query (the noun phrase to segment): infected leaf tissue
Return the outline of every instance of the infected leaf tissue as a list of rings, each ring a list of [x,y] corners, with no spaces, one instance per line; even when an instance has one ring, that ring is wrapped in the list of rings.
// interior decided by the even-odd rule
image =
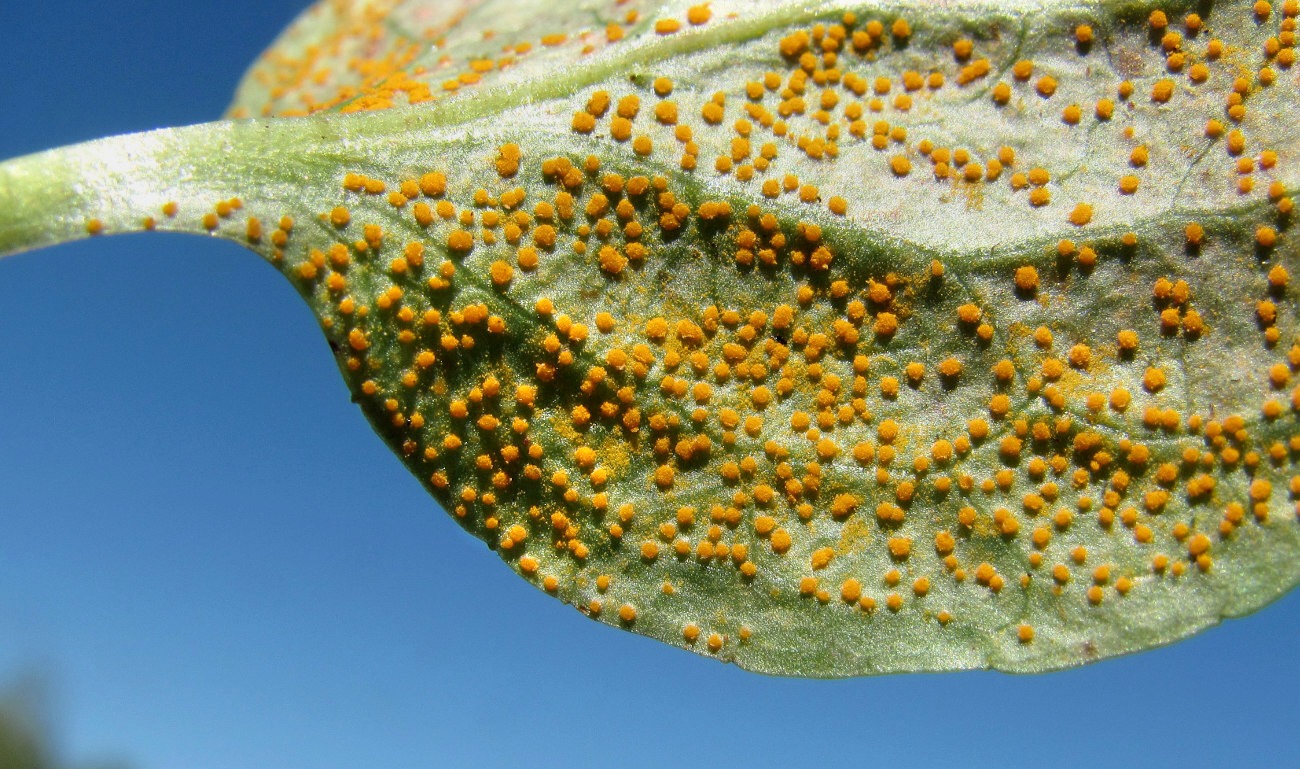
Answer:
[[[310,8],[249,72],[227,122],[98,141],[0,165],[0,251],[146,228],[186,231],[237,240],[276,265],[313,309],[364,414],[449,513],[527,580],[594,619],[760,672],[816,677],[986,667],[1012,671],[1050,670],[1166,643],[1273,601],[1300,578],[1297,310],[1289,280],[1299,255],[1292,230],[1300,75],[1294,65],[1298,3],[998,3],[612,2],[353,2]]]

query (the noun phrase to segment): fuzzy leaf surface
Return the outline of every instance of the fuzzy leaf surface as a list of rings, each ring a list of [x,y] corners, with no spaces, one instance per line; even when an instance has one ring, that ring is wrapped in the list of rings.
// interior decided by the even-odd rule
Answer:
[[[1297,310],[1289,280],[1300,254],[1292,227],[1300,74],[1293,65],[1296,3],[1188,5],[1129,2],[904,3],[322,2],[307,11],[249,71],[226,121],[93,142],[0,164],[0,253],[103,233],[165,228],[233,239],[263,255],[310,304],[363,413],[441,506],[525,579],[597,620],[764,673],[823,677],[983,668],[1033,673],[1165,644],[1274,600],[1300,580]]]

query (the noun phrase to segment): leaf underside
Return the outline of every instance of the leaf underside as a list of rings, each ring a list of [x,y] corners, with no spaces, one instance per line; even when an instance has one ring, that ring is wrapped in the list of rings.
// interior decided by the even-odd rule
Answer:
[[[825,677],[980,668],[1027,672],[1060,668],[1166,643],[1275,600],[1300,578],[1297,309],[1288,282],[1300,254],[1292,228],[1300,73],[1292,64],[1296,4],[984,3],[598,2],[484,2],[324,2],[305,12],[244,79],[229,121],[91,143],[0,165],[0,252],[95,234],[150,229],[204,232],[248,245],[286,275],[317,314],[349,386],[373,426],[454,518],[524,578],[594,619],[763,673]]]

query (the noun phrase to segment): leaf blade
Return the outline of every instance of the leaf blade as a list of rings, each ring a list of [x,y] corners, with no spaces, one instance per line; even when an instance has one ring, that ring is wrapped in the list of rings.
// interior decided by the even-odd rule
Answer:
[[[1052,669],[1168,642],[1274,599],[1297,582],[1295,517],[1285,496],[1294,414],[1258,415],[1287,391],[1260,376],[1291,364],[1267,329],[1294,335],[1294,308],[1271,268],[1294,266],[1296,251],[1277,206],[1295,189],[1285,161],[1270,175],[1280,194],[1241,193],[1237,154],[1193,121],[1221,110],[1226,67],[1201,90],[1180,80],[1167,102],[1157,97],[1171,62],[1143,22],[1148,6],[962,6],[913,21],[909,34],[842,50],[847,76],[823,88],[803,54],[843,11],[776,3],[688,34],[657,35],[648,16],[623,49],[605,50],[557,77],[546,58],[430,105],[287,120],[239,121],[164,133],[157,158],[186,157],[186,171],[139,164],[140,139],[113,146],[147,185],[92,170],[101,192],[60,213],[49,240],[78,236],[101,207],[109,230],[138,228],[139,213],[182,198],[177,227],[229,237],[257,249],[286,274],[317,313],[368,419],[459,521],[529,580],[600,620],[767,673],[825,676],[988,667],[1016,671]],[[1277,129],[1296,101],[1288,83],[1249,90],[1251,142],[1287,160],[1300,139]],[[1140,86],[1119,117],[1069,118],[1131,75]],[[1261,35],[1243,3],[1216,11],[1224,37],[1243,50]],[[1106,51],[1073,48],[1079,23],[1093,24]],[[67,170],[108,162],[99,146],[73,152]],[[652,110],[671,100],[690,138]],[[866,10],[856,28],[897,16],[892,8]],[[1261,247],[1259,226],[1282,231],[1279,245]],[[927,66],[948,79],[910,87]],[[342,110],[380,96],[377,90],[333,104]],[[1126,353],[1119,332],[1137,329],[1139,348]],[[1185,44],[1193,58],[1210,48],[1200,37]],[[1020,79],[1016,63],[1033,58],[1034,74]],[[972,50],[963,59],[953,46],[969,34]],[[658,76],[674,80],[671,95],[655,90]],[[806,104],[792,105],[802,70]],[[237,106],[261,109],[254,89]],[[613,116],[637,112],[625,133]],[[996,78],[1015,96],[999,104]],[[1202,245],[1188,249],[1192,221]],[[253,239],[248,216],[266,224]],[[666,4],[657,16],[688,16]]]

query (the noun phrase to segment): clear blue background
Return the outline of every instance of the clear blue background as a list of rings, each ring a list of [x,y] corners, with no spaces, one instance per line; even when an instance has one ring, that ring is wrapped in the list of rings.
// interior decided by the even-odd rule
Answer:
[[[99,239],[0,261],[0,682],[34,672],[50,681],[58,744],[68,760],[123,759],[142,769],[241,767],[459,767],[814,766],[1099,767],[1300,766],[1297,632],[1300,595],[1167,649],[1037,678],[978,673],[823,682],[763,678],[588,621],[520,581],[445,517],[368,428],[346,392],[310,315],[287,284],[255,256],[227,242],[158,235]],[[208,120],[220,115],[241,71],[300,8],[289,0],[226,2],[7,0],[0,6],[0,157],[114,133]]]

